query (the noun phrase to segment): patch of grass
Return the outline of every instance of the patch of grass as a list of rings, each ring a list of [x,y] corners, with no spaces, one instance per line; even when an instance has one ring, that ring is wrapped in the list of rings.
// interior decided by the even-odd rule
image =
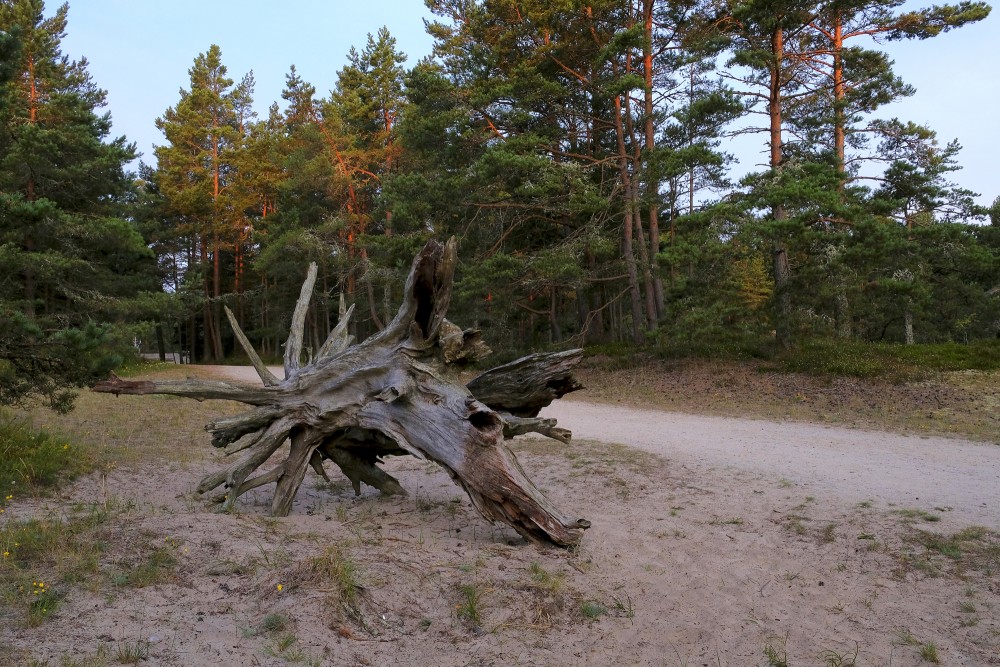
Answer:
[[[633,601],[631,597],[627,592],[623,592],[622,595],[612,595],[612,602],[614,610],[620,615],[625,617],[632,621],[634,620],[635,614],[635,610]]]
[[[125,641],[117,643],[116,656],[118,662],[122,664],[136,664],[149,658],[150,646],[148,642],[144,640],[139,640],[135,641]]]
[[[808,517],[798,514],[789,514],[782,518],[782,524],[786,529],[791,531],[798,535],[805,535],[808,531],[805,523],[811,521]]]
[[[769,667],[788,667],[786,641],[780,638],[771,638],[766,643],[763,649],[763,652]]]
[[[414,503],[417,510],[422,513],[430,513],[434,508],[444,504],[440,501],[433,501],[417,493],[414,498]]]
[[[72,657],[65,654],[59,657],[58,663],[58,667],[108,667],[110,660],[108,653],[108,649],[105,644],[99,644],[95,654],[82,657]],[[39,659],[26,659],[19,662],[4,662],[0,658],[0,665],[20,665],[24,664],[28,667],[56,667],[56,665],[47,659],[43,660]]]
[[[279,613],[270,613],[264,617],[258,627],[258,632],[267,634],[284,631],[289,626],[290,620],[285,614]]]
[[[133,358],[125,361],[122,365],[115,369],[115,374],[121,377],[126,378],[157,373],[175,371],[178,369],[178,365],[171,362],[164,362],[148,360],[140,358]]]
[[[649,476],[663,467],[665,460],[653,453],[641,451],[619,443],[605,443],[583,440],[575,441],[570,445],[559,446],[536,438],[511,440],[511,445],[519,456],[523,452],[533,456],[546,457],[563,457],[572,461],[572,468],[582,474],[594,473],[610,477],[617,472],[626,471]],[[618,477],[616,493],[621,497],[630,495],[621,491],[623,484]]]
[[[266,645],[263,652],[270,657],[280,658],[289,663],[306,663],[310,665],[319,665],[320,661],[296,646],[298,639],[294,634],[288,633],[276,639],[273,644]]]
[[[112,498],[100,505],[75,506],[64,514],[22,521],[9,521],[0,527],[0,606],[24,606],[28,625],[39,625],[55,612],[63,598],[72,595],[74,587],[82,587],[92,591],[109,590],[108,585],[140,587],[171,580],[178,563],[174,553],[176,544],[169,541],[164,545],[155,534],[122,530],[118,513],[130,512],[135,507]],[[110,557],[126,552],[129,558]]]
[[[936,664],[940,663],[940,658],[939,658],[936,645],[931,641],[920,646],[919,656],[925,661]]]
[[[26,603],[29,624],[36,625],[55,610],[59,600],[49,585],[86,583],[91,586],[101,585],[100,558],[106,551],[110,534],[107,511],[92,510],[69,518],[55,517],[22,521],[9,521],[0,528],[0,603],[15,606]],[[40,587],[39,582],[48,582]]]
[[[477,584],[473,583],[466,583],[459,586],[460,597],[459,602],[456,606],[456,614],[459,618],[464,620],[477,627],[481,625],[482,621],[479,605],[482,597],[482,592]]]
[[[833,523],[829,523],[820,531],[819,540],[820,544],[826,544],[833,543],[836,539],[836,532],[837,524]]]
[[[311,581],[322,584],[331,584],[335,599],[338,604],[349,610],[356,610],[358,599],[363,588],[360,582],[360,569],[345,547],[337,545],[325,549],[323,553],[310,559],[307,564],[307,570]]]
[[[0,511],[17,498],[23,496],[36,496],[52,490],[64,482],[90,471],[94,466],[94,461],[87,451],[66,439],[51,434],[43,430],[35,430],[25,421],[0,411]]]
[[[775,359],[784,370],[824,376],[842,376],[886,379],[893,382],[903,382],[923,379],[933,372],[971,370],[992,371],[1000,369],[1000,344],[991,340],[976,341],[969,344],[950,343],[909,345],[821,339],[811,339],[792,350],[781,354]]]
[[[895,632],[898,644],[906,646],[917,646],[921,644],[920,640],[916,638],[908,628],[897,628]]]
[[[852,654],[849,650],[843,653],[832,650],[825,650],[820,654],[820,658],[827,667],[856,667],[859,653],[859,645],[856,644]]]
[[[292,559],[290,552],[282,546],[272,547],[260,542],[256,545],[260,556],[253,559],[252,564],[262,566],[268,569],[276,569],[284,567],[290,563]]]
[[[565,590],[566,577],[564,573],[553,573],[546,570],[536,561],[529,566],[530,582],[527,588],[530,608],[532,625],[536,627],[550,627],[552,617],[565,606]]]
[[[178,564],[173,548],[168,546],[160,546],[147,553],[137,565],[129,567],[112,578],[115,585],[141,588],[167,582],[173,578]]]
[[[28,609],[28,617],[27,624],[31,627],[35,627],[42,624],[45,620],[55,612],[64,596],[62,593],[53,590],[49,588],[42,582],[33,582],[33,596]]]
[[[533,582],[541,588],[553,594],[560,592],[564,586],[565,578],[565,574],[561,573],[553,574],[547,571],[536,561],[531,564],[529,569]]]
[[[77,398],[74,410],[64,415],[37,409],[30,414],[33,425],[49,432],[71,436],[70,449],[76,445],[84,463],[100,467],[145,465],[164,460],[186,462],[206,459],[203,424],[234,414],[243,409],[235,402],[209,401],[200,403],[176,396],[119,396],[83,391]],[[201,370],[194,366],[170,366],[155,373],[157,379],[183,379],[192,374],[201,375]],[[171,442],[171,447],[164,447],[163,442]]]
[[[740,517],[730,517],[732,518],[724,519],[716,518],[710,521],[710,525],[744,525],[744,519]]]
[[[916,509],[901,509],[893,511],[904,519],[913,521],[918,520],[928,522],[937,522],[941,520],[941,516],[924,510]]]
[[[928,531],[914,530],[908,540],[923,546],[929,556],[941,555],[947,557],[959,567],[986,572],[995,572],[1000,566],[1000,534],[981,527],[970,527],[951,535],[942,535]]]
[[[210,564],[205,570],[205,574],[212,576],[242,575],[251,572],[252,568],[248,564],[240,563],[231,559],[225,559]]]

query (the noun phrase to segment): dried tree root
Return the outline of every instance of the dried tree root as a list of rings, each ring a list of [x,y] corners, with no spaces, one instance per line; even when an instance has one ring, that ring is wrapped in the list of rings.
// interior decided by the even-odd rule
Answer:
[[[404,300],[393,320],[380,332],[358,344],[346,333],[351,312],[341,302],[340,321],[313,359],[302,365],[304,322],[317,271],[312,264],[295,307],[284,357],[285,379],[279,380],[268,371],[230,313],[226,314],[264,385],[256,388],[215,381],[128,381],[115,377],[94,386],[95,391],[119,394],[172,394],[199,399],[227,399],[257,406],[248,412],[209,423],[213,445],[240,459],[202,479],[196,490],[204,495],[225,484],[226,491],[211,497],[231,507],[238,497],[250,490],[273,483],[272,515],[286,516],[309,467],[326,478],[321,459],[333,460],[359,493],[362,481],[386,494],[405,494],[399,482],[376,465],[386,456],[409,454],[439,463],[466,492],[484,517],[505,523],[529,539],[564,546],[577,544],[589,522],[562,515],[527,477],[503,439],[531,431],[568,443],[571,433],[556,426],[555,420],[537,418],[538,412],[556,398],[580,388],[571,371],[582,357],[582,350],[532,355],[485,372],[463,387],[449,370],[450,365],[476,360],[489,352],[477,331],[463,331],[446,320],[457,259],[454,239],[444,245],[430,240],[414,260],[404,290]],[[269,468],[264,467],[288,438],[291,442],[286,459]]]

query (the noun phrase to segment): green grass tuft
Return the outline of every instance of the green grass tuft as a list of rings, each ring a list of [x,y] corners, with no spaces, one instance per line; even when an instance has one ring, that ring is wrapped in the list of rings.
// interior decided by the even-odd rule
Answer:
[[[480,607],[482,592],[476,584],[472,583],[459,585],[460,601],[456,608],[456,613],[459,618],[467,621],[474,626],[480,626],[482,622]]]

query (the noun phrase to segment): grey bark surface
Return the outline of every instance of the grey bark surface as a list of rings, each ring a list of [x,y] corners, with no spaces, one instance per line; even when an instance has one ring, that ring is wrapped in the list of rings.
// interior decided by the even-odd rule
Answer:
[[[590,522],[561,514],[527,477],[503,439],[533,431],[567,443],[571,432],[557,427],[554,420],[536,418],[539,411],[564,394],[582,387],[570,374],[582,357],[582,350],[532,355],[486,372],[463,387],[450,364],[474,360],[489,352],[476,331],[463,331],[446,320],[457,258],[453,239],[445,245],[430,240],[414,260],[398,312],[382,331],[353,346],[347,334],[348,312],[341,311],[341,320],[313,359],[302,366],[304,319],[316,272],[313,264],[299,297],[285,349],[285,380],[276,380],[251,349],[247,350],[264,386],[254,388],[216,381],[128,381],[113,377],[94,386],[95,391],[119,394],[172,394],[199,399],[220,398],[257,406],[246,413],[212,422],[205,428],[213,433],[213,444],[227,455],[242,454],[237,461],[204,477],[196,489],[203,494],[225,488],[210,498],[231,508],[241,494],[267,484],[275,484],[271,513],[285,517],[309,468],[326,477],[321,461],[330,460],[341,469],[358,492],[362,481],[386,494],[406,493],[397,481],[377,466],[385,456],[408,454],[439,463],[468,494],[473,504],[488,519],[506,523],[530,540],[570,547],[578,542]],[[286,440],[292,441],[286,458],[275,466],[263,468]],[[249,344],[233,318],[237,339],[248,349]]]

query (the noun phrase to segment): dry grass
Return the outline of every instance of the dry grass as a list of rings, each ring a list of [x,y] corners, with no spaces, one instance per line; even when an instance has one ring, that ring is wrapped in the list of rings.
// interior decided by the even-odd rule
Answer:
[[[928,380],[897,384],[882,380],[847,377],[822,377],[776,370],[772,365],[759,361],[715,361],[693,360],[668,361],[646,357],[623,368],[616,358],[601,357],[586,359],[578,375],[587,389],[585,400],[701,414],[832,423],[863,428],[935,435],[953,435],[1000,443],[1000,371],[965,371],[938,373]]]
[[[64,416],[45,410],[34,411],[28,416],[33,427],[60,433],[72,434],[75,444],[85,448],[105,466],[171,462],[188,463],[200,461],[211,454],[211,448],[205,446],[206,438],[203,426],[212,419],[242,411],[247,407],[230,401],[211,401],[199,402],[172,396],[116,396],[85,391],[77,398],[76,409]],[[177,367],[159,371],[151,377],[159,379],[179,379],[200,371],[192,367]]]

